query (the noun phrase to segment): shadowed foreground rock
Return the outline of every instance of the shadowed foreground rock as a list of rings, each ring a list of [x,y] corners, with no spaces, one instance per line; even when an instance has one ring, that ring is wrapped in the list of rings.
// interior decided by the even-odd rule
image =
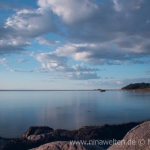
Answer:
[[[25,150],[34,148],[50,142],[59,141],[81,140],[86,140],[88,143],[90,139],[91,140],[107,140],[105,141],[116,139],[116,140],[120,140],[124,137],[127,132],[137,125],[141,124],[139,123],[132,122],[130,123],[116,125],[112,125],[94,126],[84,126],[77,130],[72,130],[72,131],[60,129],[54,130],[52,128],[48,127],[30,127],[21,138],[16,138],[10,139],[2,138],[0,139],[4,141],[4,144],[0,145],[0,150]],[[104,148],[107,148],[111,145],[99,145]],[[5,142],[6,140],[6,144]]]
[[[105,150],[99,146],[94,145],[96,146],[94,146],[90,145],[92,146],[88,145],[85,146],[81,145],[71,145],[70,142],[65,142],[67,141],[63,142],[59,141],[57,142],[53,142],[42,145],[40,147],[32,149],[30,150]]]
[[[26,138],[31,135],[36,135],[48,133],[54,131],[52,128],[44,126],[42,127],[40,127],[36,126],[38,127],[34,126],[36,127],[32,126],[24,133],[23,137],[27,137]]]
[[[146,121],[148,122],[145,122],[137,126],[128,132],[125,137],[124,137],[122,141],[121,141],[115,145],[111,146],[108,150],[150,150],[150,121]]]

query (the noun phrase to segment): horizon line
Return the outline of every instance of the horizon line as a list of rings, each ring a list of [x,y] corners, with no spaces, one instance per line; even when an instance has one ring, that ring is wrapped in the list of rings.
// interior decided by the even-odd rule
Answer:
[[[96,91],[99,89],[0,89],[0,91]],[[106,90],[121,90],[119,89],[103,89]]]

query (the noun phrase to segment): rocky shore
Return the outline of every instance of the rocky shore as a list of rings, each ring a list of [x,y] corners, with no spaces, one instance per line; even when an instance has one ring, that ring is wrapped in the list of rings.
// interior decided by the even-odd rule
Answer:
[[[138,89],[132,91],[136,92],[150,92],[150,88],[147,88],[143,89]]]
[[[58,141],[84,140],[86,140],[88,142],[90,140],[105,140],[107,141],[115,139],[116,140],[122,140],[124,136],[125,136],[127,132],[136,126],[142,123],[143,122],[131,122],[129,123],[113,125],[108,125],[106,124],[102,126],[85,126],[80,128],[76,130],[71,130],[57,129],[55,130],[49,127],[43,127],[45,126],[39,127],[31,127],[26,131],[22,137],[18,138],[4,138],[0,137],[0,150],[26,150],[35,148],[47,143]],[[101,145],[102,148],[107,148],[111,145]],[[66,143],[62,143],[66,146],[64,147],[68,147]],[[56,143],[53,143],[53,148],[55,144]],[[91,147],[87,148],[90,149],[90,148]],[[72,150],[74,149],[72,148],[71,148]],[[94,148],[92,148],[93,150],[94,150]],[[95,150],[96,150],[96,146],[95,149]],[[45,149],[40,149],[43,150]],[[100,146],[99,149],[100,150]]]
[[[150,92],[150,88],[146,88],[144,89],[121,89],[125,91],[140,92]]]

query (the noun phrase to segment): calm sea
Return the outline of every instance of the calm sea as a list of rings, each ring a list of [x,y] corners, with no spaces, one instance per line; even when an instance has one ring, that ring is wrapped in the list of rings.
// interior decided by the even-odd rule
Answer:
[[[55,129],[61,128],[62,129],[77,129],[82,126],[89,125],[96,125],[109,124],[124,123],[134,121],[141,121],[145,120],[150,119],[150,93],[144,93],[121,91],[108,91],[104,92],[92,91],[0,91],[0,136],[5,137],[17,137],[22,136],[25,131],[31,126],[49,126]]]

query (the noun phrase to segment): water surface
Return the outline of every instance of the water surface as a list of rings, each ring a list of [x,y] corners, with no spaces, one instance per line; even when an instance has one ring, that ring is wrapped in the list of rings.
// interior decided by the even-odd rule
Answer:
[[[61,128],[62,129],[76,129],[82,126],[87,125],[93,125],[112,124],[129,122],[134,121],[140,121],[150,119],[150,93],[144,93],[121,91],[108,91],[104,92],[92,91],[0,91],[0,136],[5,137],[17,137],[22,135],[30,126],[49,126],[55,129]]]

